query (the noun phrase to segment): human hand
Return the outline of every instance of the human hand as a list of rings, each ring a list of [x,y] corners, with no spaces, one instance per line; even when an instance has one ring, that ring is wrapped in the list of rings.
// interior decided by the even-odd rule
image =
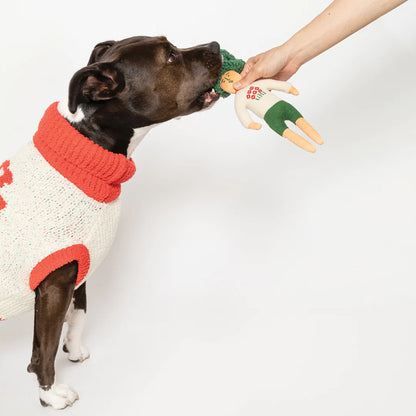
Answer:
[[[291,61],[290,62],[288,50],[282,45],[250,58],[245,65],[241,74],[243,79],[233,85],[236,90],[239,90],[249,85],[258,79],[267,78],[276,79],[285,81],[291,77],[299,68],[299,65]]]
[[[333,0],[325,10],[282,45],[250,58],[243,69],[241,81],[234,84],[234,89],[239,90],[262,78],[270,78],[283,81],[287,81],[302,65],[357,31],[368,24],[406,1],[407,0],[385,0],[381,1],[367,0]]]
[[[248,126],[249,129],[257,130],[261,129],[262,125],[259,123],[255,122],[251,122]]]

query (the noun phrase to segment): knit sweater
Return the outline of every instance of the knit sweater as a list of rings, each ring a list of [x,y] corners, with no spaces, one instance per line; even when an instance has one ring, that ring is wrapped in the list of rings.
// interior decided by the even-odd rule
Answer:
[[[76,287],[80,286],[93,272],[103,259],[111,245],[117,228],[120,210],[119,198],[121,183],[131,178],[135,171],[134,162],[122,155],[109,152],[82,135],[61,116],[55,102],[46,110],[32,141],[25,146],[14,156],[0,165],[0,320],[33,309],[35,296],[34,290],[52,271],[74,260],[78,261],[78,271]]]
[[[235,110],[238,117],[243,126],[247,128],[253,120],[247,110],[248,108],[259,117],[263,119],[267,111],[275,104],[281,100],[269,91],[272,90],[278,90],[288,93],[292,85],[286,82],[268,79],[257,81],[246,87],[236,92],[235,101]]]

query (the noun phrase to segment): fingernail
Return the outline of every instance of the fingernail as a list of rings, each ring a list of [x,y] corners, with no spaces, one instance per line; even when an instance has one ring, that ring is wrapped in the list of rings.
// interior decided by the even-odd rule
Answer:
[[[241,82],[236,82],[238,83],[234,83],[234,85],[233,85],[235,89],[237,89],[241,87]]]

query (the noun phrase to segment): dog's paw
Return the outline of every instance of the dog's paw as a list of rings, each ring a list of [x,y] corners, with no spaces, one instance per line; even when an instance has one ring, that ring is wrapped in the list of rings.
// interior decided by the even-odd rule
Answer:
[[[71,343],[66,340],[64,343],[63,347],[63,351],[67,353],[68,353],[68,359],[73,362],[82,362],[89,358],[90,358],[90,354],[87,348],[81,344],[75,345]]]
[[[66,408],[67,406],[71,406],[79,398],[78,394],[67,385],[63,384],[53,384],[50,388],[46,390],[41,387],[39,389],[39,396],[42,406],[50,406],[57,410]]]

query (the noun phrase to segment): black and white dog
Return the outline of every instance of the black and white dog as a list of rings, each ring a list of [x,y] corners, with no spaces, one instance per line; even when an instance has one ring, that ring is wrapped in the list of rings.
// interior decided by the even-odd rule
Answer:
[[[60,102],[57,108],[60,114],[80,133],[96,144],[114,154],[120,154],[129,158],[138,143],[152,127],[162,122],[210,107],[219,97],[212,89],[220,73],[222,61],[218,42],[214,42],[185,49],[178,49],[164,37],[144,37],[140,36],[118,41],[102,42],[94,47],[87,66],[76,72],[70,82],[68,100]],[[54,364],[63,324],[67,320],[68,329],[65,339],[64,349],[71,361],[81,362],[89,357],[88,350],[83,346],[82,335],[86,310],[86,284],[76,285],[80,264],[75,260],[53,270],[35,286],[35,314],[33,352],[28,371],[37,374],[41,403],[45,406],[49,405],[56,409],[62,409],[71,404],[79,397],[69,386],[55,384],[55,371]]]

